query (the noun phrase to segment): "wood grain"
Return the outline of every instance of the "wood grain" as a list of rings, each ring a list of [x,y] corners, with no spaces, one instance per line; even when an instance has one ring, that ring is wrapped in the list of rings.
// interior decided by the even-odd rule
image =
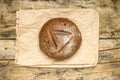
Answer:
[[[100,40],[100,45],[99,50],[100,48],[99,53],[99,62],[97,63],[102,63],[111,62],[120,61],[120,43],[119,45],[120,41],[119,39],[119,41],[113,40]],[[14,50],[15,44],[15,40],[0,40],[0,59],[14,59],[15,55],[15,48]]]
[[[100,39],[120,39],[120,30],[116,31],[104,32],[105,31],[102,32],[101,30],[100,35]]]
[[[0,28],[0,39],[6,39],[15,38],[16,36],[16,31],[15,27],[10,27],[6,28]]]
[[[0,59],[14,59],[15,55],[15,48],[14,50],[15,45],[15,41],[13,40],[3,40],[1,41],[0,39]]]
[[[120,48],[120,39],[100,39],[99,42],[99,50],[102,51],[111,50],[115,48]]]
[[[16,36],[16,27],[15,26],[11,26],[11,27],[4,28],[0,28],[0,39],[7,39],[14,38],[15,40]],[[103,31],[104,32],[101,31],[99,35],[99,38],[100,40],[105,39],[120,39],[120,31],[109,31],[111,32]],[[114,29],[113,28],[113,30],[114,30]]]
[[[19,5],[20,7],[19,2],[19,0],[0,0],[0,28],[7,27],[15,26],[16,22],[15,23],[16,19],[16,11],[19,10]]]
[[[84,68],[41,68],[27,67],[23,67],[16,65],[15,65],[13,60],[9,61],[9,62],[5,60],[6,61],[0,61],[0,78],[3,80],[14,80],[12,79],[17,80],[47,80],[45,79],[50,80],[68,80],[70,79],[75,80],[79,80],[81,77],[85,79],[86,80],[92,80],[96,79],[105,80],[119,80],[120,76],[120,62],[113,63],[97,64],[98,65],[94,67]],[[4,76],[1,75],[4,74]],[[105,79],[102,79],[103,78]]]
[[[0,80],[120,80],[120,24],[119,26],[120,20],[120,0],[20,0],[20,3],[19,0],[0,0]],[[88,8],[95,9],[98,13],[100,17],[100,39],[99,44],[100,42],[99,53],[99,60],[97,66],[89,68],[41,68],[22,67],[14,64],[14,58],[15,52],[14,48],[15,46],[16,32],[15,28],[16,16],[16,11],[20,9],[20,8],[26,10],[37,9],[41,9],[60,8],[72,8],[79,9],[84,8],[84,9]]]

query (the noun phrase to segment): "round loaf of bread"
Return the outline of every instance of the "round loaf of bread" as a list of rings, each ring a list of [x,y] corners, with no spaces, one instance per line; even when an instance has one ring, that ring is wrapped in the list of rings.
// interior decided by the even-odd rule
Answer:
[[[79,48],[81,44],[82,38],[81,34],[78,28],[75,23],[70,20],[67,18],[55,18],[48,20],[43,26],[41,30],[40,29],[39,38],[39,44],[40,48],[45,54],[54,59],[59,60],[63,60],[68,58],[74,55]]]

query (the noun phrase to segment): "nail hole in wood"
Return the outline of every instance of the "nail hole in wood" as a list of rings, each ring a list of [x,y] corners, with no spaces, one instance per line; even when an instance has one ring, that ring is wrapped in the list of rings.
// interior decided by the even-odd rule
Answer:
[[[8,48],[5,48],[6,51]]]

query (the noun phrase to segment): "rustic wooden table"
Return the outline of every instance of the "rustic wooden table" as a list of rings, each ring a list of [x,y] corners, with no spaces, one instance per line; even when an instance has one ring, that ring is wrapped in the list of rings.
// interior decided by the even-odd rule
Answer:
[[[120,0],[0,0],[0,80],[120,80]],[[14,64],[15,54],[14,45],[15,47],[16,36],[16,32],[15,28],[16,22],[16,11],[20,9],[20,8],[25,10],[32,9],[38,9],[57,8],[90,8],[94,9],[99,13],[100,19],[100,23],[99,50],[99,60],[97,66],[93,67],[85,68],[35,68],[25,67],[19,66]]]

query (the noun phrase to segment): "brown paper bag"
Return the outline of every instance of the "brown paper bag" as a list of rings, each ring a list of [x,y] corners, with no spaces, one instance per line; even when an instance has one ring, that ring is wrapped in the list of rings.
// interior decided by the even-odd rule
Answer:
[[[15,63],[23,66],[27,66],[42,67],[85,67],[94,66],[97,64],[98,58],[98,50],[99,32],[99,17],[96,11],[95,10],[87,9],[43,9],[39,10],[21,10],[17,12],[17,23],[16,28],[17,32],[16,49],[16,59]],[[39,45],[39,40],[38,38],[41,27],[50,19],[54,18],[58,18],[57,17],[67,18],[74,22],[77,25],[81,32],[82,36],[82,42],[81,46],[75,55],[74,54],[71,58],[61,61],[57,61],[48,57],[40,50]]]

